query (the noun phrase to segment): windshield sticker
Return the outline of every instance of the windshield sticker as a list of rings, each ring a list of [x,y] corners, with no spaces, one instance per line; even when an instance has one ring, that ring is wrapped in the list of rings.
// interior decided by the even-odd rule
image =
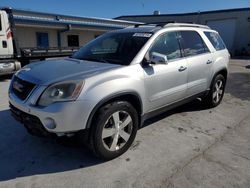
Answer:
[[[134,33],[133,37],[144,37],[148,38],[152,36],[152,34],[150,33]]]

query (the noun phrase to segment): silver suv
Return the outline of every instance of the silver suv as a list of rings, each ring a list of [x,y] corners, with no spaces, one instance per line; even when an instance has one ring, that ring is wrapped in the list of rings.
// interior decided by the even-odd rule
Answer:
[[[143,123],[147,119],[169,109],[199,97],[203,99],[205,103],[212,107],[219,105],[223,97],[228,71],[228,64],[230,56],[222,40],[217,32],[204,25],[170,23],[165,25],[140,25],[106,33],[84,46],[70,58],[57,60],[49,60],[28,65],[14,75],[9,90],[9,101],[12,114],[18,121],[22,122],[30,133],[40,136],[70,136],[75,135],[90,146],[96,155],[106,159],[112,159],[124,153],[131,145],[136,135],[137,130]]]

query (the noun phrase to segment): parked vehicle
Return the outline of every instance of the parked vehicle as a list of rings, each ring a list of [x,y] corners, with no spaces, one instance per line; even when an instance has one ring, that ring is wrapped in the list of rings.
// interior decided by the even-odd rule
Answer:
[[[13,18],[12,9],[8,8],[0,10],[0,75],[4,75],[13,73],[19,70],[23,66],[29,63],[33,60],[42,60],[46,58],[54,57],[69,56],[75,52],[80,48],[72,47],[52,47],[54,48],[48,47],[44,48],[38,47],[24,47],[20,48],[18,44],[18,35],[16,35],[15,19]]]
[[[55,135],[60,136],[66,135],[71,136],[75,134],[92,148],[96,155],[106,159],[113,159],[128,150],[135,138],[138,129],[143,123],[147,119],[165,111],[199,97],[203,99],[205,103],[212,107],[219,105],[223,97],[228,71],[229,53],[218,33],[206,26],[191,24],[171,23],[164,25],[140,25],[106,33],[84,46],[70,58],[62,60],[53,60],[40,62],[28,65],[15,74],[12,80],[9,91],[9,99],[11,112],[16,119],[25,125],[28,131],[33,134],[43,136]]]

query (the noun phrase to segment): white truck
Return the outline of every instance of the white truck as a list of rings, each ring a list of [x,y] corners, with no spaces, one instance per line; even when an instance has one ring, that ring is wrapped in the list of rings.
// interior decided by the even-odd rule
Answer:
[[[13,73],[20,69],[23,66],[27,64],[32,60],[41,60],[52,57],[69,56],[79,49],[78,48],[68,47],[56,47],[50,48],[52,47],[45,48],[35,47],[29,48],[31,47],[19,47],[18,42],[18,35],[15,34],[17,29],[15,26],[15,20],[11,8],[4,8],[0,10],[0,76]]]

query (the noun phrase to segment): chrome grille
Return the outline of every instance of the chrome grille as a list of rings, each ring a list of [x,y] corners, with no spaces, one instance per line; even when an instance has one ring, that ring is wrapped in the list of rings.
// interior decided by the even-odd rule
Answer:
[[[14,76],[12,83],[12,90],[13,92],[19,99],[24,100],[27,98],[36,85],[27,81],[21,79],[16,76]]]

